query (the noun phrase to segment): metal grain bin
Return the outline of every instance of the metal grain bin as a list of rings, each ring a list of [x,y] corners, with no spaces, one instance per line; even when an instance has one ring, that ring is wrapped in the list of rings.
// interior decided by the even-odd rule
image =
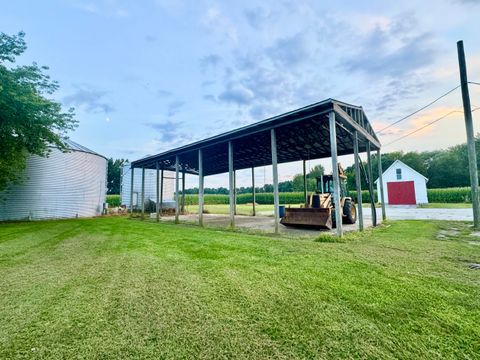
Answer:
[[[58,148],[52,147],[49,156],[45,158],[35,155],[30,156],[27,161],[26,168],[23,174],[21,183],[11,185],[4,191],[0,193],[0,220],[22,220],[29,219],[33,220],[83,217],[90,217],[102,214],[106,191],[106,178],[107,162],[106,158],[68,139],[66,142],[70,150],[62,153]]]

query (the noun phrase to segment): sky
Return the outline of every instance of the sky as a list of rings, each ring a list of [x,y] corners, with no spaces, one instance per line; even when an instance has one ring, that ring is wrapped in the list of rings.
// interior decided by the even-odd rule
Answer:
[[[71,139],[107,157],[137,159],[214,135],[328,98],[333,98],[363,107],[374,128],[378,130],[416,110],[459,84],[456,41],[464,40],[470,81],[480,82],[480,27],[478,22],[480,0],[396,1],[259,1],[108,0],[86,1],[79,0],[9,1],[1,0],[0,31],[9,34],[25,31],[28,49],[16,63],[25,64],[33,62],[50,67],[48,74],[60,83],[60,89],[51,97],[67,108],[74,107],[79,127],[68,135]],[[460,89],[456,90],[433,106],[378,135],[385,151],[419,151],[445,148],[465,141],[465,130],[462,113],[456,112],[437,123],[399,141],[390,142],[448,113],[462,108]],[[301,171],[301,163],[280,165],[280,180],[287,180]],[[227,175],[207,177],[205,187],[227,186]],[[257,170],[257,185],[271,181],[271,167]],[[470,85],[472,106],[480,106],[480,85]],[[237,186],[250,186],[250,172],[239,171]],[[309,168],[319,163],[331,170],[329,159],[308,162]],[[475,131],[480,132],[480,110],[474,113]],[[199,180],[187,177],[187,186],[195,186]],[[351,165],[351,157],[340,158],[344,166]]]

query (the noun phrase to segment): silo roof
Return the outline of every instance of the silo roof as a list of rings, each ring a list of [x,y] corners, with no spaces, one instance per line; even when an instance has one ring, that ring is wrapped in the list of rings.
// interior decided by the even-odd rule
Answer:
[[[69,139],[63,139],[62,141],[66,144],[68,149],[74,151],[76,151],[88,153],[102,157],[105,157],[103,158],[107,159],[106,157],[92,150],[73,141]]]

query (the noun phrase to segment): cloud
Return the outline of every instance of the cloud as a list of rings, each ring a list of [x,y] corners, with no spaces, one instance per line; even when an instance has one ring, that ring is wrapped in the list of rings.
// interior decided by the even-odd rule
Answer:
[[[266,9],[262,7],[259,7],[251,9],[247,9],[243,12],[246,18],[248,23],[253,29],[258,30],[259,30],[266,25],[271,18],[272,15],[271,12]]]
[[[206,94],[202,97],[206,100],[212,101],[214,102],[216,101],[216,97],[214,95],[210,94]]]
[[[77,85],[74,93],[70,95],[63,98],[63,102],[67,105],[72,105],[80,107],[84,107],[87,112],[93,112],[91,113],[101,112],[110,113],[114,111],[114,107],[107,102],[102,99],[109,93],[107,91],[99,90],[87,85],[83,85],[81,86]]]
[[[165,90],[161,89],[160,88],[157,92],[158,97],[163,98],[171,97],[173,95],[172,92]]]
[[[438,53],[437,49],[433,43],[433,35],[427,32],[419,33],[416,19],[411,15],[406,14],[394,19],[388,24],[378,24],[361,39],[358,47],[359,51],[351,54],[348,60],[345,60],[343,64],[347,71],[354,72],[361,72],[373,77],[381,77],[385,76],[398,77],[408,75],[433,63]]]
[[[129,12],[122,6],[118,0],[103,0],[91,1],[77,0],[72,3],[74,7],[89,13],[97,15],[102,15],[118,17],[125,17],[129,16]]]
[[[158,37],[154,35],[148,34],[144,36],[144,38],[146,42],[153,43],[158,41]]]
[[[420,93],[426,89],[426,82],[416,75],[408,78],[395,78],[389,81],[382,90],[382,95],[378,97],[375,103],[375,110],[381,112],[387,112],[396,108],[398,103],[407,101],[407,100],[415,98]]]
[[[219,100],[229,103],[240,105],[245,105],[249,104],[253,101],[254,97],[254,93],[249,89],[245,87],[240,84],[231,83],[227,85],[225,90],[221,92],[219,96],[218,95]]]
[[[167,105],[167,114],[169,117],[173,117],[174,115],[178,113],[178,112],[185,104],[185,102],[180,100],[174,100]]]
[[[226,38],[231,41],[238,42],[238,33],[236,28],[232,22],[228,17],[224,15],[218,7],[210,7],[207,11],[205,15],[203,16],[202,23],[216,34]]]
[[[476,5],[480,4],[480,0],[455,0],[456,3],[471,5]]]
[[[209,68],[215,69],[220,63],[222,59],[219,55],[214,54],[210,54],[201,58],[199,61],[201,70],[204,74]]]
[[[177,138],[179,134],[179,130],[184,123],[177,121],[170,120],[156,123],[153,122],[145,123],[145,125],[155,130],[159,133],[159,140],[163,142],[168,142],[173,141]]]
[[[270,47],[267,51],[268,56],[276,63],[285,66],[295,66],[304,61],[308,60],[310,53],[305,37],[302,34],[298,33],[290,37],[280,38],[282,39],[277,40],[273,47]]]

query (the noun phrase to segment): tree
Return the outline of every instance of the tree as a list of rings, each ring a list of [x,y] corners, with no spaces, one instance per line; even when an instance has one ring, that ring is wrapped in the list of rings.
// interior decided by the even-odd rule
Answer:
[[[23,31],[16,35],[10,36],[0,32],[0,174],[0,190],[5,188],[10,181],[19,181],[19,176],[24,168],[29,154],[47,156],[49,152],[49,146],[55,146],[64,151],[68,150],[64,140],[67,131],[74,129],[77,123],[74,117],[73,109],[63,112],[60,104],[46,97],[52,95],[59,87],[57,82],[53,81],[44,72],[49,69],[44,66],[39,66],[35,63],[24,66],[12,66],[16,60],[27,48]]]
[[[122,171],[124,165],[128,163],[128,160],[124,159],[116,159],[110,158],[108,159],[107,178],[107,194],[120,194],[120,190]]]

